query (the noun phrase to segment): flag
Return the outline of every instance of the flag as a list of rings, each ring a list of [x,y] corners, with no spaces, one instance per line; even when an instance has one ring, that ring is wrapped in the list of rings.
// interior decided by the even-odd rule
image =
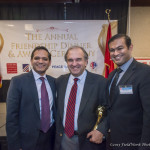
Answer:
[[[23,71],[24,72],[29,72],[29,64],[22,64],[23,69],[22,67]]]
[[[112,35],[111,34],[111,26],[109,22],[109,24],[107,34],[106,44],[105,51],[105,56],[104,60],[105,66],[105,78],[108,78],[108,76],[110,73],[111,72],[114,70],[114,64],[112,60],[110,59],[110,55],[109,51],[108,42]]]

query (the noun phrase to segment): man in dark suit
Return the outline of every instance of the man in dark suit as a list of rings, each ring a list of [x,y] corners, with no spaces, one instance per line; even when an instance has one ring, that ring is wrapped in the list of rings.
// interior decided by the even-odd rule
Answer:
[[[31,64],[33,67],[32,71],[12,78],[8,92],[7,99],[7,120],[6,127],[8,143],[8,149],[11,150],[52,150],[54,141],[55,129],[54,123],[55,107],[55,85],[54,78],[45,74],[46,71],[49,67],[51,63],[51,55],[47,49],[42,46],[37,46],[33,51],[31,55]]]
[[[56,127],[56,133],[55,150],[105,150],[105,140],[102,139],[106,133],[106,123],[105,119],[100,123],[98,125],[97,130],[92,130],[96,122],[97,118],[96,110],[99,105],[105,105],[105,100],[104,93],[106,85],[106,80],[102,76],[88,72],[85,68],[86,68],[88,61],[88,55],[84,48],[77,46],[73,46],[68,49],[65,55],[65,59],[70,73],[59,77],[56,82],[57,92],[57,97],[56,104],[57,108]],[[70,99],[73,87],[76,83],[76,92],[73,92],[75,104],[73,109],[72,105],[70,106]],[[69,110],[70,107],[70,111]]]
[[[108,91],[107,95],[109,95],[109,118],[110,134],[111,140],[110,145],[113,149],[126,150],[134,150],[139,149],[146,150],[150,149],[150,91],[150,66],[137,62],[131,55],[133,47],[131,40],[127,35],[121,34],[117,34],[112,37],[109,41],[109,49],[111,58],[118,67],[118,68],[113,71],[109,76],[108,81]],[[115,86],[114,85],[115,79],[116,81]],[[121,70],[120,73],[117,71]],[[117,76],[118,80],[116,80]]]

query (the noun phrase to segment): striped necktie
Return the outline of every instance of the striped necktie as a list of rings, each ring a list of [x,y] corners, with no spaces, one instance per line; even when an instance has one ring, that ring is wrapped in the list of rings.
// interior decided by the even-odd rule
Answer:
[[[66,116],[65,125],[65,131],[66,135],[70,138],[74,135],[74,121],[75,105],[76,100],[77,88],[77,84],[78,78],[74,78],[74,85],[72,87],[69,98],[67,106]]]

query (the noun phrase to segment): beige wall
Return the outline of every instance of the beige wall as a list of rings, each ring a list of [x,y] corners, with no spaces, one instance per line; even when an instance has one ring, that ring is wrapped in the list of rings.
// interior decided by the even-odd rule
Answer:
[[[134,44],[133,52],[133,56],[136,57],[150,57],[150,7],[131,7],[130,18],[130,36],[132,40],[133,46]]]

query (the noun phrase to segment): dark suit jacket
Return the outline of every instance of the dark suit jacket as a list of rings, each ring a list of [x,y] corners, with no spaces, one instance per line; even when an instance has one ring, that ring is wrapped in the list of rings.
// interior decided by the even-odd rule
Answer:
[[[119,82],[117,86],[115,96],[111,103],[109,98],[109,117],[110,122],[109,122],[111,133],[111,139],[113,144],[122,143],[132,143],[139,144],[140,147],[140,142],[144,142],[150,143],[150,67],[147,65],[140,63],[135,60],[133,60],[133,61]],[[133,94],[120,94],[119,91],[119,86],[121,85],[132,86],[133,92]],[[110,84],[110,83],[116,71],[115,69],[110,75],[108,79],[108,89]],[[109,91],[107,91],[107,95],[109,95]],[[127,146],[128,148],[129,150],[129,146]],[[134,145],[134,149],[136,149],[135,147]]]
[[[32,71],[28,72],[30,73],[23,74],[12,78],[8,92],[7,99],[7,118],[6,127],[8,142],[8,148],[11,150],[19,150],[20,147],[24,150],[34,150],[39,134],[40,130],[40,113],[39,102],[36,84],[34,78]],[[55,100],[55,79],[49,76],[46,76],[52,90],[53,96],[54,102]],[[53,104],[53,114],[55,114],[55,107]]]
[[[104,92],[106,85],[106,81],[102,76],[87,72],[87,76],[86,78],[84,87],[81,101],[79,109],[78,120],[78,124],[79,142],[80,146],[82,145],[86,137],[87,133],[91,131],[93,128],[95,124],[97,119],[96,110],[99,105],[105,105],[106,100],[105,102]],[[70,74],[66,74],[68,75],[63,75],[58,78],[56,82],[57,92],[57,98],[56,103],[57,109],[56,128],[56,133],[55,150],[59,150],[64,130],[63,123],[62,125],[63,120],[64,104],[65,94],[67,86],[68,81]],[[104,121],[99,125],[98,130],[105,134],[106,132],[106,122]]]

